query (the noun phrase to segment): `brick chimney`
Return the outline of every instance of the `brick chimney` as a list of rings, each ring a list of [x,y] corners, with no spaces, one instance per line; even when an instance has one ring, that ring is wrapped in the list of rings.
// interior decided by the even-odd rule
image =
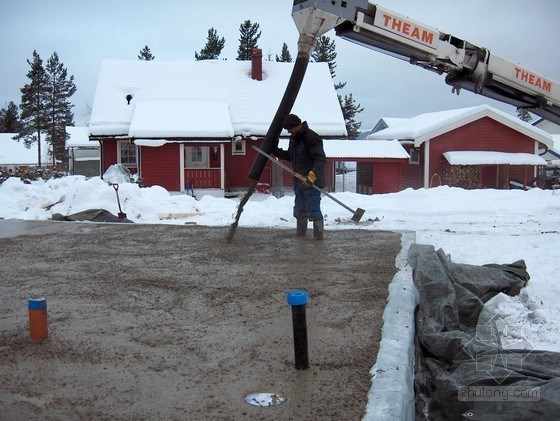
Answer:
[[[252,60],[251,75],[252,79],[254,79],[260,81],[262,80],[262,50],[258,48],[254,48],[252,51]]]

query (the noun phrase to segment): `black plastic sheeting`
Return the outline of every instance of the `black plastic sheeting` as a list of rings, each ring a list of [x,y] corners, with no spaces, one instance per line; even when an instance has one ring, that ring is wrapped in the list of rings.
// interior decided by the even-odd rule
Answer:
[[[91,209],[69,215],[64,215],[57,213],[53,214],[51,218],[52,220],[61,221],[81,221],[102,222],[125,223],[132,223],[134,222],[126,218],[119,218],[108,211],[103,209]]]
[[[510,326],[509,338],[517,328],[521,336],[515,346],[503,346],[505,336],[493,319],[485,316],[480,317],[485,302],[500,292],[513,296],[518,294],[530,279],[523,260],[508,264],[498,264],[479,266],[453,263],[440,248],[437,252],[433,246],[416,244],[410,247],[408,259],[413,269],[414,282],[419,294],[419,303],[416,309],[415,380],[416,419],[443,420],[560,420],[560,353],[534,350],[529,342],[523,340],[519,327]]]

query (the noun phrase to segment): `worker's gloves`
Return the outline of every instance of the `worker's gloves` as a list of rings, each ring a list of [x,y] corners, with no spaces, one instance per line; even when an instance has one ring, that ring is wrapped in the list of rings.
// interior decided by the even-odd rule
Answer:
[[[308,174],[307,177],[309,184],[314,184],[317,178],[316,174],[315,174],[312,169]]]

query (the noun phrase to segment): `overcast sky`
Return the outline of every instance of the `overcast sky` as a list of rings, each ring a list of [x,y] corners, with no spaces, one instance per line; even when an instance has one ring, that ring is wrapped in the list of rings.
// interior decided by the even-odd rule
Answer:
[[[236,60],[240,24],[248,19],[259,24],[262,34],[258,43],[265,57],[280,55],[282,44],[286,42],[293,57],[297,54],[297,30],[291,17],[292,0],[74,0],[0,0],[0,69],[0,109],[12,101],[19,105],[21,98],[20,88],[28,82],[26,75],[34,49],[45,62],[55,50],[70,74],[74,75],[78,91],[72,98],[76,125],[87,125],[89,120],[88,109],[92,106],[98,72],[102,58],[136,60],[140,49],[148,45],[157,60],[173,61],[194,60],[194,53],[204,48],[209,28],[213,27],[226,42],[220,58]],[[379,0],[379,4],[399,13],[479,46],[560,82],[560,0]],[[515,116],[514,107],[463,91],[459,96],[451,93],[451,87],[445,84],[444,77],[339,38],[332,31],[326,34],[335,40],[337,53],[335,82],[348,82],[341,94],[351,93],[365,109],[358,117],[363,129],[370,129],[381,117],[409,117],[426,112],[477,105],[486,103]]]

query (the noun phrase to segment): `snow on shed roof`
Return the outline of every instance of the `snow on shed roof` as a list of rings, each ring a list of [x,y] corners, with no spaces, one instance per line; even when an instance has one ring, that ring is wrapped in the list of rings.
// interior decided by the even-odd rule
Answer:
[[[66,142],[66,147],[93,147],[97,145],[93,142],[90,142],[89,137],[89,127],[84,127],[66,126],[66,131],[69,136]]]
[[[337,140],[333,139],[325,139],[323,143],[325,154],[328,158],[353,159],[364,158],[380,158],[403,159],[408,159],[411,157],[397,140],[387,141],[348,140],[344,139]],[[278,146],[287,151],[289,139],[280,139]]]
[[[215,137],[217,132],[229,136],[233,127],[234,135],[265,135],[276,112],[293,70],[293,63],[263,62],[263,81],[251,79],[251,61],[206,60],[189,62],[103,60],[99,74],[90,122],[91,135],[117,135],[132,136],[130,131],[147,138],[160,136],[165,124],[173,126],[174,135],[181,137]],[[308,122],[321,136],[346,136],[346,128],[327,63],[309,63],[303,83],[292,111]],[[151,104],[168,102],[168,110],[174,105],[182,107],[183,112],[189,112],[188,104],[200,103],[202,108],[212,103],[228,106],[230,122],[225,119],[223,107],[218,109],[206,108],[204,121],[200,120],[196,127],[190,126],[191,119],[177,111],[164,122],[154,117],[142,122],[134,116],[136,112],[145,112],[149,108]],[[127,95],[132,95],[129,105],[126,99]],[[158,112],[159,118],[164,112]]]
[[[449,151],[442,154],[451,165],[500,165],[504,164],[513,165],[546,165],[546,160],[537,155],[526,153],[510,153],[486,151]]]
[[[417,116],[403,121],[378,132],[369,135],[366,139],[375,140],[389,139],[410,140],[414,140],[414,145],[417,147],[427,140],[440,135],[474,121],[484,117],[488,117],[498,121],[544,144],[550,148],[552,144],[552,139],[550,134],[523,121],[487,105],[481,105],[479,106],[421,114]]]

